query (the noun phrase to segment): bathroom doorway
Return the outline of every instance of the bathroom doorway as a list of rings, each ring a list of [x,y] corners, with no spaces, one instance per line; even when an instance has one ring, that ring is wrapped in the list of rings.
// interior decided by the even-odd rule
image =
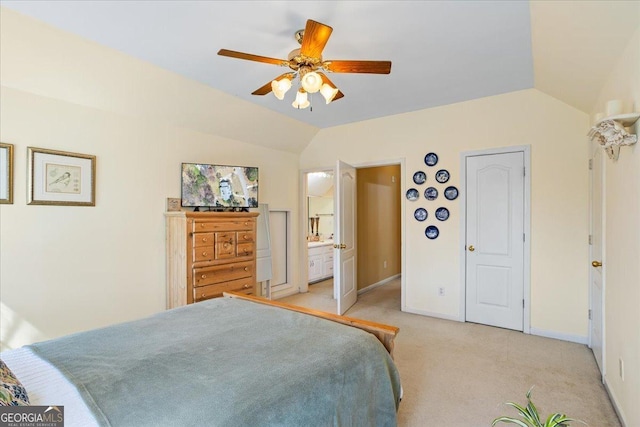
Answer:
[[[357,167],[357,245],[358,295],[363,294],[372,289],[400,279],[402,264],[402,245],[401,241],[402,203],[401,163]],[[336,313],[337,308],[333,277],[333,246],[334,204],[333,170],[306,172],[306,222],[308,265],[307,290],[309,298],[305,300],[311,308]],[[400,301],[402,295],[398,295],[396,300]]]

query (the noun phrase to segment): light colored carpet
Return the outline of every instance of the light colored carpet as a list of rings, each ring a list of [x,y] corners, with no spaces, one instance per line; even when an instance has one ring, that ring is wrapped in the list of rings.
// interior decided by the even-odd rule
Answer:
[[[359,296],[358,301],[345,315],[394,325],[400,328],[395,347],[395,360],[401,375],[404,393],[398,414],[400,426],[476,427],[490,426],[493,419],[501,415],[516,416],[515,410],[502,404],[508,400],[526,404],[525,394],[530,387],[535,386],[532,393],[534,403],[544,417],[553,412],[560,412],[585,421],[590,427],[620,427],[619,422],[603,386],[591,351],[586,346],[477,324],[456,322],[400,312],[400,279]],[[280,301],[326,311],[335,312],[330,280],[310,286],[311,292],[288,297]]]

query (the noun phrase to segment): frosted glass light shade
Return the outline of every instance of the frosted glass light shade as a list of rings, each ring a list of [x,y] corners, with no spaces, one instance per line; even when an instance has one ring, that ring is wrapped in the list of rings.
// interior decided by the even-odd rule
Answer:
[[[324,83],[320,89],[320,91],[321,95],[325,98],[326,102],[326,104],[328,104],[334,99],[338,92],[338,89],[331,86],[325,83],[325,85]]]
[[[291,88],[292,84],[289,78],[285,77],[278,81],[274,79],[271,84],[272,90],[274,94],[279,100],[283,100],[286,92]]]
[[[323,83],[321,76],[317,73],[312,71],[307,73],[303,76],[301,80],[301,84],[305,91],[309,93],[315,93],[319,91]]]
[[[307,93],[302,90],[299,90],[296,95],[296,98],[292,104],[293,107],[298,109],[302,109],[306,108],[311,104],[308,100],[308,98]]]

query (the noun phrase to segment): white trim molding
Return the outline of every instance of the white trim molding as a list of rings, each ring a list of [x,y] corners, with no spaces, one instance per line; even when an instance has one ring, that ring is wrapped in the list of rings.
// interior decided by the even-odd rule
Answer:
[[[549,338],[572,342],[585,345],[588,345],[589,341],[589,336],[566,334],[558,332],[541,329],[535,328],[530,328],[530,334],[544,337]]]
[[[370,291],[376,288],[384,285],[396,279],[401,277],[401,274],[398,274],[391,276],[371,285],[365,287],[365,288],[358,290],[358,295],[360,295]]]

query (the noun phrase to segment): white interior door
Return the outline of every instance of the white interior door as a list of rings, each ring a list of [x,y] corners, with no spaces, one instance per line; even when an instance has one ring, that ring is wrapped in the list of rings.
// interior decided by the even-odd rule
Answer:
[[[357,301],[356,236],[356,168],[341,161],[337,161],[335,177],[335,206],[334,259],[334,289],[338,290],[337,297],[337,306],[338,314],[343,314]]]
[[[595,144],[592,149],[594,154],[591,160],[591,220],[590,253],[592,261],[590,279],[590,345],[601,373],[604,375],[604,329],[603,325],[604,313],[604,286],[602,270],[603,254],[603,176],[604,154],[602,148]]]
[[[466,160],[466,321],[479,323],[522,331],[524,320],[524,152],[519,152],[470,156]]]

